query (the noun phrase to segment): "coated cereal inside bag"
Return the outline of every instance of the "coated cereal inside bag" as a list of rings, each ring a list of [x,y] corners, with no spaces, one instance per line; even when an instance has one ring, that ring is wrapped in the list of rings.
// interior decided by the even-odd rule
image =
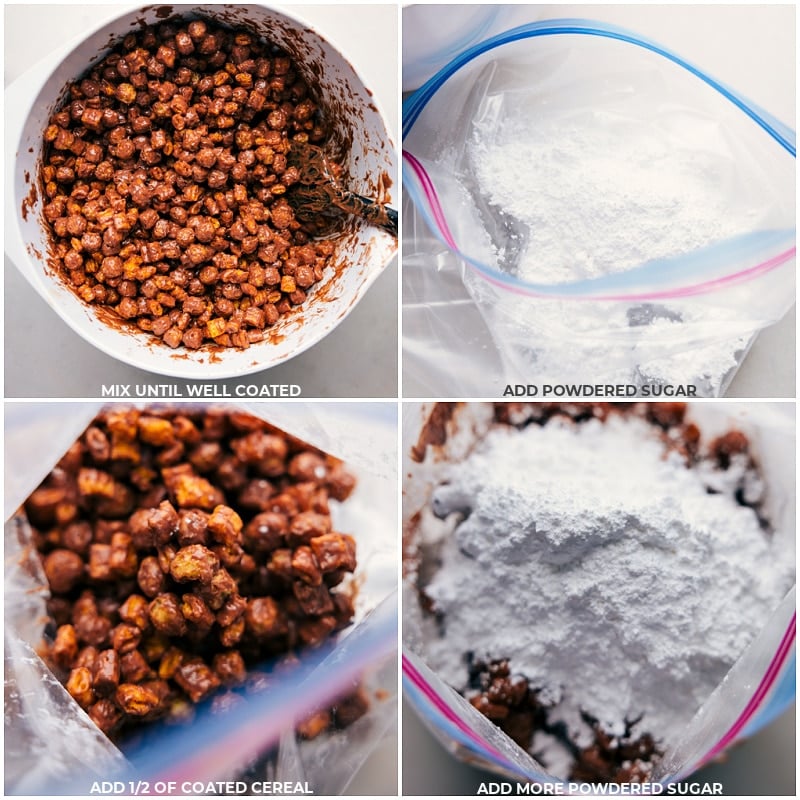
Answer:
[[[103,732],[120,742],[137,726],[160,719],[179,724],[192,719],[195,704],[210,699],[219,711],[243,701],[270,680],[266,661],[290,664],[300,649],[319,646],[350,624],[354,617],[356,550],[354,536],[333,530],[330,502],[344,502],[355,488],[355,478],[341,462],[241,411],[224,409],[138,409],[114,407],[100,413],[23,505],[50,589],[46,658],[69,692]],[[349,724],[367,711],[367,699],[358,688],[349,697],[297,725],[304,738]]]

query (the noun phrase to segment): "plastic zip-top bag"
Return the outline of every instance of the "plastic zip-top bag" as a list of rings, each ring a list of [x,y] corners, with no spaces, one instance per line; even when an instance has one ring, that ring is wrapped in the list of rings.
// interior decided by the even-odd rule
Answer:
[[[417,89],[463,50],[494,34],[513,26],[511,7],[501,4],[460,6],[457,14],[447,5],[425,6],[410,4],[403,7],[403,64],[402,87],[404,92]]]
[[[475,304],[504,362],[500,371],[512,382],[547,383],[596,382],[633,384],[641,394],[646,386],[693,385],[696,397],[721,395],[759,330],[779,320],[795,302],[795,132],[681,56],[646,38],[608,24],[564,18],[521,25],[464,50],[413,94],[404,105],[404,184],[415,210],[431,232],[412,224],[404,233],[404,260],[408,255],[413,277],[444,255],[430,242],[430,233],[458,259],[466,296]],[[424,292],[434,280],[406,278],[404,345],[423,381],[425,341],[440,316],[459,314]],[[456,380],[486,386],[479,375],[465,375]],[[442,353],[429,353],[428,367],[432,372]]]
[[[271,675],[265,686],[253,687],[245,702],[233,703],[222,709],[200,705],[191,724],[153,723],[118,748],[95,725],[40,656],[48,621],[48,585],[24,511],[16,511],[103,408],[102,403],[16,404],[6,411],[5,560],[6,794],[89,794],[94,782],[108,781],[156,794],[205,794],[213,781],[239,781],[234,790],[279,793],[285,783],[322,796],[342,793],[367,757],[396,724],[397,564],[396,531],[396,410],[385,405],[289,403],[214,405],[263,418],[275,429],[345,462],[358,481],[352,495],[343,503],[331,502],[331,518],[337,530],[354,534],[357,550],[355,613],[352,624],[326,643],[299,651],[297,662],[275,665],[267,661],[255,668]],[[330,707],[360,686],[368,705],[366,713],[341,730],[331,730],[305,741],[296,731],[297,724]],[[196,403],[186,410],[204,410]]]
[[[796,666],[794,562],[795,540],[794,416],[792,404],[690,403],[683,423],[701,431],[702,453],[713,452],[715,441],[748,440],[761,494],[758,514],[770,522],[766,533],[756,525],[744,529],[765,539],[756,546],[763,554],[734,569],[747,571],[747,577],[731,577],[717,555],[743,538],[721,524],[700,534],[706,562],[717,566],[707,577],[716,588],[708,594],[706,579],[697,578],[677,593],[673,582],[686,566],[683,555],[667,555],[668,545],[649,538],[651,551],[634,558],[622,540],[649,541],[634,499],[624,505],[623,537],[616,542],[612,507],[585,509],[585,523],[565,531],[553,517],[560,501],[549,476],[557,467],[551,460],[544,475],[512,460],[502,467],[521,476],[502,496],[508,550],[494,549],[486,533],[477,549],[476,529],[490,525],[488,492],[498,481],[487,475],[474,494],[463,495],[465,464],[475,457],[486,468],[487,442],[507,441],[541,425],[544,436],[562,431],[572,447],[588,431],[612,424],[602,435],[617,436],[627,426],[619,409],[602,421],[604,412],[564,404],[548,422],[544,405],[508,404],[464,403],[460,404],[409,404],[404,410],[404,441],[417,444],[403,451],[404,501],[403,691],[406,698],[438,740],[459,759],[511,779],[555,786],[549,793],[586,793],[589,789],[567,791],[571,783],[591,780],[578,767],[599,763],[593,793],[619,793],[610,782],[645,782],[654,788],[644,794],[660,794],[773,721],[794,703]],[[614,728],[620,718],[603,717],[593,763],[589,727],[599,708],[611,705],[627,708],[626,725],[652,736],[661,755],[640,766],[633,754],[622,765],[629,779],[599,777],[616,744],[624,744],[628,734]],[[519,663],[569,665],[528,684],[542,704],[532,711],[509,697],[508,688],[472,668],[486,658],[507,660],[513,686],[526,672]],[[596,550],[609,549],[628,577],[609,588],[608,576],[599,573],[592,551],[575,554],[575,542],[590,531],[593,519],[607,520]],[[650,557],[658,577],[647,591],[656,599],[667,585],[674,597],[636,623],[642,599],[637,589]],[[530,631],[527,655],[487,652],[488,641],[512,643],[523,626]],[[579,475],[588,487],[629,486],[630,475],[622,471],[613,478],[589,470]],[[672,524],[682,538],[694,536],[683,523],[696,527],[677,499],[665,504],[675,512]],[[568,609],[572,619],[585,621],[567,629],[541,611],[542,603]],[[527,518],[517,490],[524,480],[541,501],[532,517]],[[506,565],[505,579],[495,592],[477,572],[490,572],[494,559]],[[701,482],[716,482],[724,475],[700,460],[692,468]],[[679,594],[702,592],[704,610],[685,611],[693,602],[681,602]],[[719,663],[719,642],[732,636],[739,644]],[[746,630],[745,616],[767,595],[758,620]],[[682,644],[694,641],[704,616],[709,622],[700,647]],[[747,609],[733,614],[728,628],[719,604]],[[751,510],[733,508],[731,513],[742,525]],[[680,442],[679,428],[671,428],[662,441]],[[469,616],[483,620],[466,637]],[[560,547],[570,555],[568,563],[555,561]],[[747,581],[752,588],[742,595],[735,585]],[[543,576],[552,569],[558,590]],[[528,724],[528,747],[518,744]],[[581,696],[580,716],[569,710]],[[534,556],[525,541],[537,542]],[[647,727],[659,718],[661,730]],[[575,760],[570,766],[565,743]]]

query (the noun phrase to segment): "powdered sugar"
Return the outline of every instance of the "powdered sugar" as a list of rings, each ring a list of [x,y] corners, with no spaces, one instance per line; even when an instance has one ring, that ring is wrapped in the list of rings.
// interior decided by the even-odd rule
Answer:
[[[590,114],[583,125],[548,119],[546,110],[535,105],[530,112],[523,106],[484,133],[478,125],[470,147],[470,159],[483,195],[501,213],[512,217],[526,227],[529,237],[515,268],[520,277],[533,282],[556,283],[602,276],[635,267],[650,261],[686,254],[750,229],[755,218],[753,209],[734,209],[720,188],[724,185],[727,165],[716,153],[688,147],[666,135],[655,137],[647,125],[621,124]]]
[[[694,385],[697,397],[720,395],[752,340],[754,334],[720,334],[720,330],[730,331],[726,323],[713,309],[672,302],[665,306],[632,305],[600,301],[578,304],[560,300],[546,300],[502,292],[486,282],[467,274],[465,278],[501,350],[508,361],[511,381],[522,375],[531,375],[539,384],[580,383],[590,379],[609,383]]]
[[[746,470],[746,460],[736,463],[725,473],[707,466],[689,470],[675,452],[667,455],[653,428],[641,419],[613,416],[605,423],[594,420],[579,425],[553,420],[544,426],[530,425],[522,431],[496,427],[466,461],[451,467],[448,485],[437,490],[433,500],[438,513],[468,508],[468,517],[443,544],[441,566],[425,590],[443,615],[445,636],[428,640],[425,646],[426,659],[443,678],[460,689],[466,685],[465,651],[474,651],[477,658],[509,658],[513,670],[527,676],[556,707],[553,718],[565,720],[580,742],[582,709],[597,717],[611,733],[621,732],[625,720],[645,715],[638,729],[670,744],[765,622],[791,583],[792,566],[778,559],[753,510],[738,504],[731,495]],[[553,750],[559,745],[536,738],[551,769],[564,758]],[[751,479],[744,491],[756,496],[763,488]]]
[[[471,192],[482,220],[469,235],[477,252],[487,252],[490,264],[532,283],[556,284],[598,278],[667,259],[680,259],[759,228],[761,221],[763,183],[754,181],[753,195],[731,191],[731,160],[718,129],[706,120],[674,111],[666,114],[657,130],[646,116],[639,118],[627,106],[565,110],[562,106],[526,92],[487,96],[473,121],[464,163],[464,198]],[[531,373],[539,383],[569,383],[586,378],[586,364],[593,364],[593,377],[639,385],[646,383],[695,385],[699,396],[718,396],[736,368],[756,326],[742,313],[738,327],[731,327],[731,311],[725,304],[669,298],[649,317],[646,303],[570,302],[513,294],[505,297],[494,287],[480,287],[470,274],[464,277],[499,346],[513,363],[515,374]],[[719,260],[711,257],[691,275],[694,282],[700,281],[702,269],[717,267]],[[493,245],[476,247],[488,235]]]

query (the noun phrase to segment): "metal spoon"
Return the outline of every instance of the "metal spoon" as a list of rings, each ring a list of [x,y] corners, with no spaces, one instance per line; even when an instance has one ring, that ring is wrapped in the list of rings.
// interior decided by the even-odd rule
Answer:
[[[318,221],[320,216],[328,218],[338,216],[336,210],[361,217],[373,225],[380,227],[397,237],[398,233],[398,215],[395,209],[348,190],[342,186],[339,178],[320,147],[306,143],[292,142],[287,158],[288,165],[296,167],[300,174],[298,182],[291,186],[286,196],[293,208],[298,219],[309,222]]]

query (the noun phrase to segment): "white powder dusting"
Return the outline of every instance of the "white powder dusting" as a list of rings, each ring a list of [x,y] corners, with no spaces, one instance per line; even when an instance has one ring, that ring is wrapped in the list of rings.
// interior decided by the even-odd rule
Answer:
[[[648,261],[689,253],[752,227],[754,212],[747,208],[735,211],[727,200],[725,191],[727,164],[711,151],[686,147],[664,135],[655,136],[647,126],[621,125],[591,117],[587,125],[556,123],[542,117],[539,107],[534,115],[521,108],[488,133],[477,127],[470,146],[470,157],[482,195],[505,214],[510,215],[529,229],[529,241],[517,260],[517,272],[524,280],[551,283],[597,277],[636,267]]]
[[[590,112],[566,121],[543,104],[518,102],[501,117],[475,122],[467,146],[469,174],[464,179],[483,200],[482,225],[471,235],[476,242],[489,235],[496,266],[534,283],[559,283],[600,277],[641,266],[649,261],[683,256],[759,227],[761,200],[747,201],[731,187],[731,164],[714,126],[680,117],[655,131],[649,124],[609,112]],[[472,286],[479,306],[501,347],[513,362],[516,375],[531,372],[537,381],[564,383],[585,380],[587,363],[596,364],[593,378],[614,382],[695,385],[699,396],[719,396],[738,363],[755,326],[743,311],[739,330],[721,337],[715,330],[731,330],[728,307],[670,299],[659,304],[657,316],[649,320],[643,303],[572,302],[532,300],[516,294],[487,301],[489,289]],[[515,337],[529,342],[521,348],[512,343]],[[569,319],[570,335],[559,333]],[[575,332],[586,329],[585,339]]]
[[[714,314],[716,309],[673,303],[653,307],[597,302],[576,304],[565,301],[544,301],[485,289],[474,281],[471,285],[477,297],[483,299],[479,306],[503,353],[508,358],[510,383],[520,375],[530,374],[539,384],[582,383],[587,381],[587,365],[591,365],[591,381],[606,383],[694,385],[698,397],[719,396],[740,362],[754,333],[710,337],[710,331],[721,325],[731,326]],[[642,325],[636,318],[648,314],[650,320]],[[494,292],[487,301],[488,291]]]
[[[743,459],[725,472],[707,465],[691,470],[676,453],[667,454],[653,427],[641,419],[612,415],[605,423],[595,420],[577,425],[553,419],[545,427],[494,428],[466,461],[452,466],[447,484],[436,491],[433,502],[438,513],[470,507],[469,515],[444,542],[441,565],[425,590],[444,617],[444,636],[427,641],[424,652],[431,666],[447,681],[461,690],[467,683],[466,651],[482,659],[509,658],[513,672],[524,674],[551,702],[559,702],[550,719],[565,721],[580,744],[589,744],[580,711],[590,712],[612,733],[621,734],[626,720],[644,715],[637,732],[649,732],[663,744],[672,743],[763,625],[792,582],[792,565],[778,557],[752,509],[737,504],[730,493],[747,468]],[[568,759],[539,733],[534,746],[545,749],[545,761],[564,776]],[[746,492],[756,497],[763,488],[751,479]],[[721,494],[708,494],[710,484]]]

